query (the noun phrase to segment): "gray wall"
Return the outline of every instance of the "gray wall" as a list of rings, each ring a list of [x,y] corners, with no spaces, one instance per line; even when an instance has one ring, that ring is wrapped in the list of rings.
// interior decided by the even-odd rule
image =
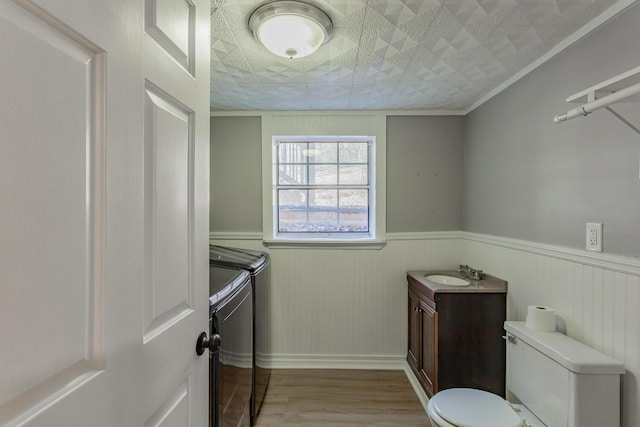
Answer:
[[[585,222],[604,222],[604,252],[635,257],[640,257],[640,188],[639,171],[640,137],[605,110],[558,125],[551,120],[555,114],[577,105],[563,102],[567,96],[640,65],[640,7],[636,6],[579,43],[539,68],[466,117],[465,126],[464,220],[464,230],[578,248],[585,248]],[[617,104],[614,108],[636,125],[640,126],[640,104]]]
[[[211,193],[210,230],[218,232],[262,232],[262,191],[261,182],[262,178],[261,149],[261,117],[211,117],[211,158],[210,189]]]
[[[462,222],[462,164],[463,116],[388,116],[387,124],[387,233],[461,230]]]
[[[613,21],[525,77],[466,117],[424,116],[390,116],[387,120],[387,231],[392,233],[461,230],[584,249],[586,222],[604,222],[604,252],[640,258],[640,137],[605,110],[558,125],[551,121],[554,115],[575,105],[563,102],[567,96],[639,65],[640,51],[640,7],[634,6]],[[211,231],[262,232],[260,117],[212,117],[211,122],[211,197]],[[615,109],[640,127],[640,103],[615,105]]]
[[[387,232],[412,232],[460,230],[462,217],[462,178],[460,172],[462,161],[462,117],[432,116],[390,116],[387,120]],[[261,147],[261,117],[221,116],[211,118],[211,195],[210,230],[217,232],[262,232]]]

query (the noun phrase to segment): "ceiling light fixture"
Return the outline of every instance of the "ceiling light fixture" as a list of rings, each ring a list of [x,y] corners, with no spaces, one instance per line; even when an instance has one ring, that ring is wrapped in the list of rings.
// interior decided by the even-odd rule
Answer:
[[[249,18],[249,27],[258,41],[262,43],[268,50],[277,55],[286,58],[301,58],[309,55],[314,52],[332,36],[333,25],[329,16],[322,10],[310,4],[293,0],[277,0],[261,6],[254,10]]]

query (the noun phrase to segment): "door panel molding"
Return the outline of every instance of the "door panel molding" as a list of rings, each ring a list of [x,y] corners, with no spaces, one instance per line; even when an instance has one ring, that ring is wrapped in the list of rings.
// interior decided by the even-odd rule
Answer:
[[[188,315],[195,307],[194,239],[193,168],[194,138],[194,112],[148,80],[145,84],[145,225],[145,295],[144,314],[145,322],[144,339],[145,343]],[[156,170],[159,163],[163,166]]]
[[[191,427],[192,425],[190,414],[194,403],[192,397],[194,393],[194,388],[193,375],[190,375],[176,390],[154,413],[144,424],[144,427],[178,426]]]
[[[95,377],[105,367],[105,196],[106,192],[105,155],[105,53],[95,44],[35,4],[28,2],[1,2],[0,7],[0,54],[5,60],[3,73],[11,78],[0,81],[4,101],[0,108],[1,124],[0,169],[4,178],[0,179],[0,199],[12,201],[4,205],[0,221],[2,240],[0,244],[0,282],[8,285],[7,292],[0,302],[0,334],[3,338],[2,360],[13,369],[0,369],[0,419],[19,423],[29,419]],[[63,109],[58,95],[62,90],[67,97]],[[31,117],[27,127],[24,120]]]
[[[145,30],[148,35],[155,40],[162,49],[190,74],[195,77],[195,5],[189,0],[145,0]],[[176,14],[180,16],[179,20],[175,20]]]

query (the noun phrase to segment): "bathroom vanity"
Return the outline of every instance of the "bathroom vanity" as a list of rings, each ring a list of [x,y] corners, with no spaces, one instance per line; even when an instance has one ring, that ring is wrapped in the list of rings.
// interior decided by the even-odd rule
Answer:
[[[469,387],[488,391],[504,397],[505,393],[506,346],[503,338],[506,309],[507,282],[489,275],[483,275],[482,280],[472,280],[455,271],[413,271],[407,273],[408,287],[408,349],[407,360],[411,368],[429,397],[441,390],[457,387]],[[456,279],[466,279],[467,285]],[[426,278],[432,275],[432,281]]]

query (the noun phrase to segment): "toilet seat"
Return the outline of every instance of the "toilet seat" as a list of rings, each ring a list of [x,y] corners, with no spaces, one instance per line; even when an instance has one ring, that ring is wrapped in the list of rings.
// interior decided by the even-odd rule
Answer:
[[[521,427],[525,424],[523,420],[509,404],[501,397],[485,391],[466,388],[456,388],[440,391],[429,400],[428,408],[429,416],[444,421],[443,427]]]

